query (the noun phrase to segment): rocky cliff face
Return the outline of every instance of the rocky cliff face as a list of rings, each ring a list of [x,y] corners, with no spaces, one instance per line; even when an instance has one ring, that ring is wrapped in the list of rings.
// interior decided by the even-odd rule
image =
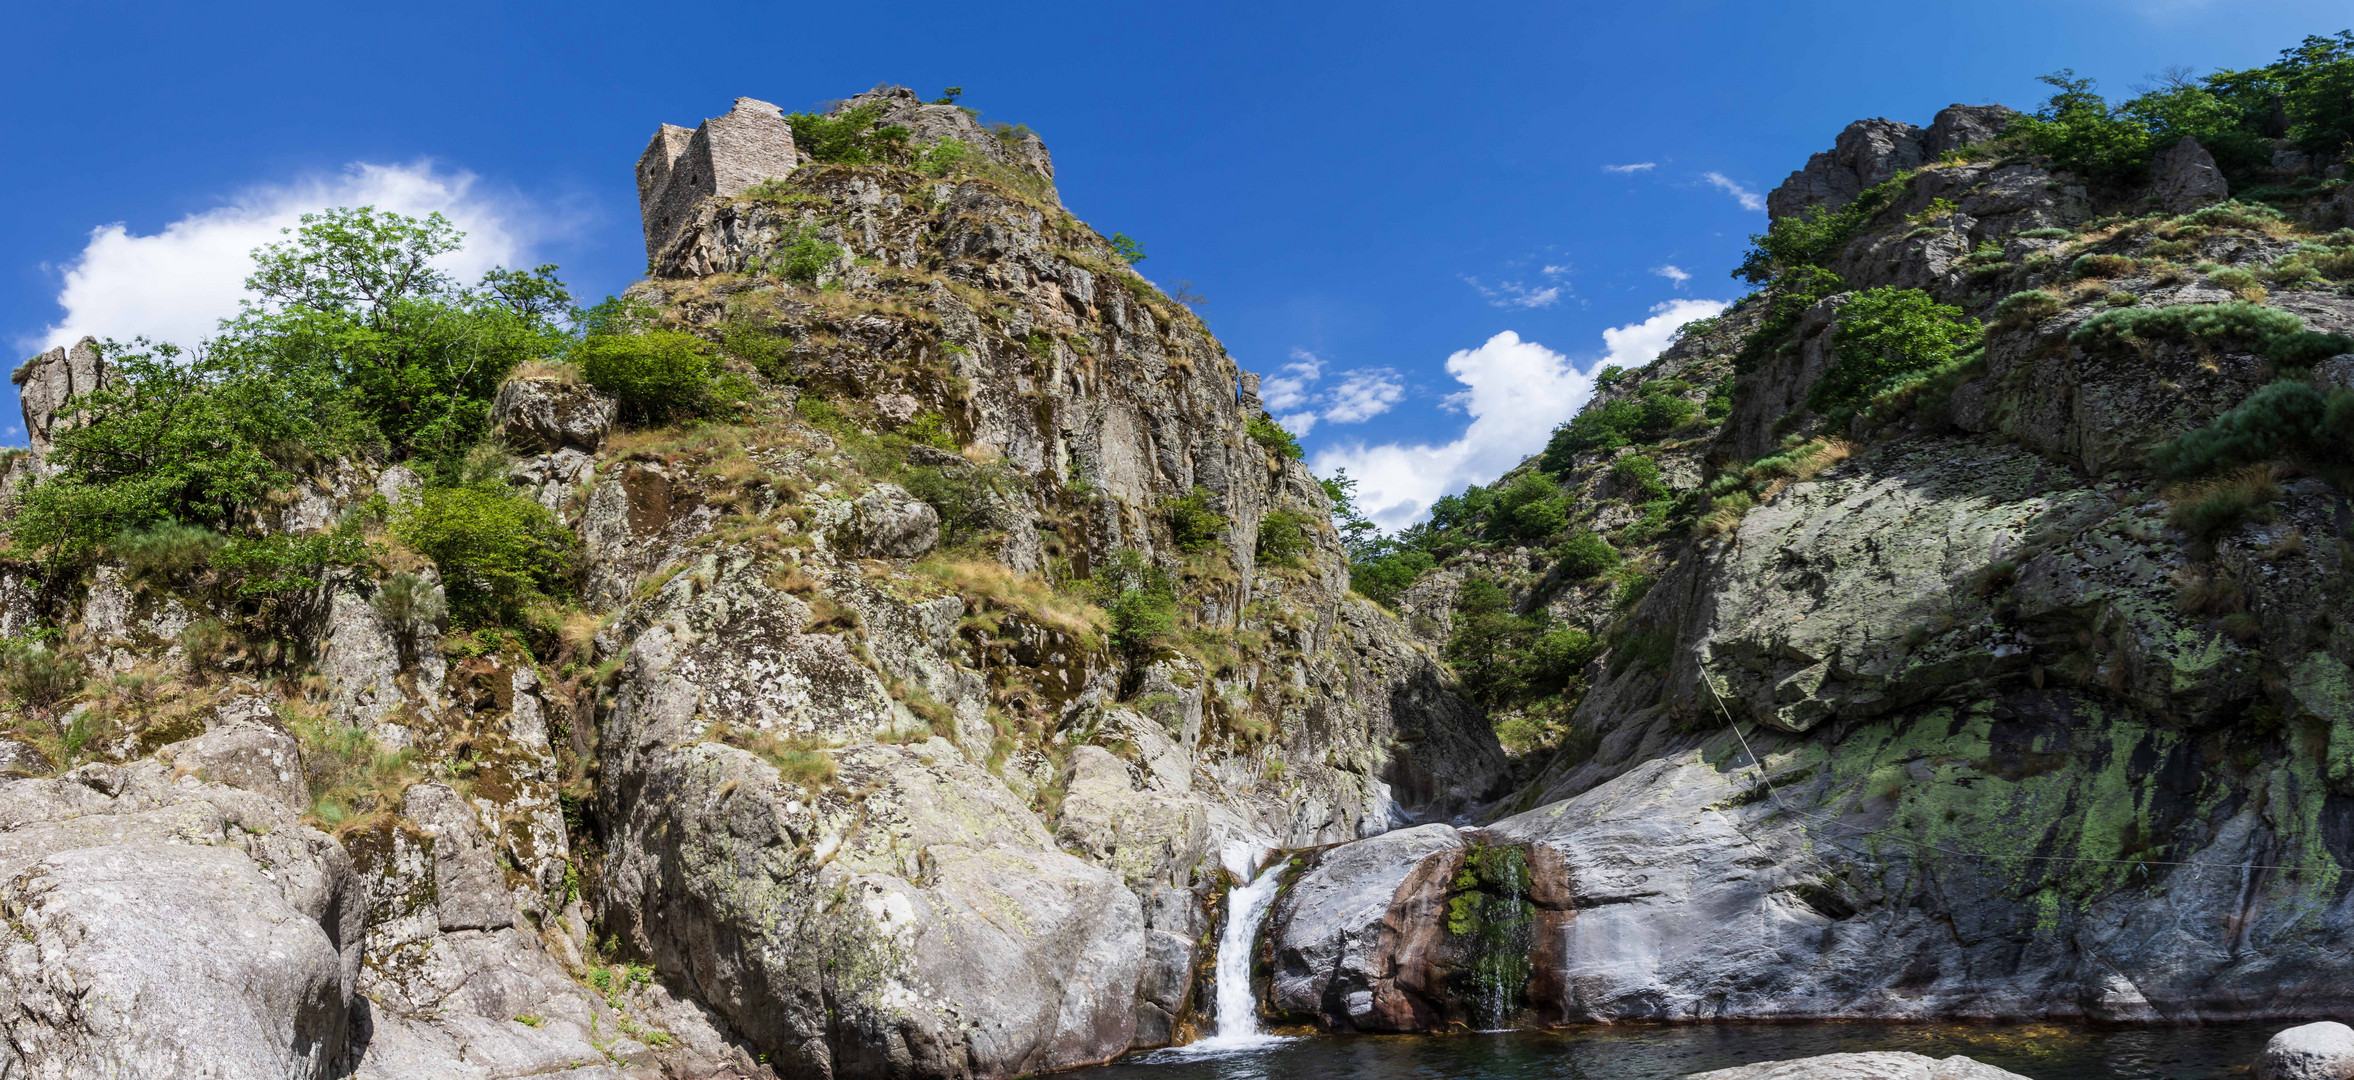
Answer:
[[[906,131],[897,163],[826,164],[752,102],[718,135],[664,129],[671,193],[695,170],[736,177],[731,146],[800,166],[766,184],[648,204],[656,274],[630,292],[647,322],[707,338],[750,395],[737,423],[621,431],[615,402],[546,364],[507,383],[492,417],[514,487],[554,511],[580,541],[584,610],[540,645],[448,630],[433,565],[381,567],[326,584],[268,649],[222,638],[224,614],[171,577],[108,565],[39,604],[9,577],[8,625],[64,624],[58,651],[116,679],[14,713],[0,850],[23,943],[8,954],[0,1072],[172,1075],[200,1059],[218,1076],[1000,1076],[1078,1065],[1183,1038],[1205,1007],[1195,978],[1223,888],[1258,852],[1341,843],[1415,821],[1448,819],[1503,791],[1505,761],[1483,716],[1454,695],[1442,666],[1383,609],[1352,594],[1322,485],[1249,429],[1265,416],[1216,339],[1060,206],[1039,138],[885,87],[840,105]],[[272,504],[269,529],[312,535],[370,504],[418,498],[408,468],[332,461]],[[100,373],[88,349],[38,357],[19,374],[33,431]],[[1140,625],[1106,614],[1123,580],[1148,608]]]
[[[1841,204],[1872,182],[1885,200],[1822,265],[1850,285],[1916,289],[1987,321],[1983,353],[1835,418],[1813,411],[1857,292],[1785,303],[1779,284],[1692,334],[1588,408],[1637,397],[1646,382],[1739,370],[1723,423],[1697,422],[1657,443],[1582,457],[1560,477],[1596,531],[1616,529],[1606,478],[1613,458],[1648,454],[1694,515],[1688,534],[1629,551],[1657,579],[1634,608],[1612,616],[1532,580],[1523,602],[1594,627],[1610,642],[1572,719],[1576,737],[1485,828],[1419,843],[1407,832],[1339,849],[1308,870],[1275,916],[1273,1008],[1344,1030],[1414,1030],[1482,1019],[1456,984],[1501,969],[1519,1022],[1842,1017],[2078,1017],[2124,1022],[2299,1016],[2345,1009],[2343,959],[2331,944],[2348,930],[2342,743],[2354,714],[2347,496],[2324,435],[2222,480],[2170,484],[2153,475],[2152,447],[2213,422],[2280,379],[2325,396],[2354,375],[2354,319],[2344,271],[2304,273],[2305,261],[2344,242],[2330,190],[2276,207],[2225,203],[2196,144],[2164,154],[2151,188],[2096,196],[2070,177],[1998,149],[1921,168],[1885,122],[1865,121],[1776,195],[1776,213]],[[1517,893],[1462,869],[1512,852],[1529,874]],[[2199,333],[2156,329],[2191,317],[2252,320]],[[1485,572],[1474,554],[1437,577]]]

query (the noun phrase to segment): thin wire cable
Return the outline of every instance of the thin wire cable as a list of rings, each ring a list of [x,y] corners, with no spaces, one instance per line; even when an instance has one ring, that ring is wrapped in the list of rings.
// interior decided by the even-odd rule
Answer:
[[[1867,836],[1882,837],[1919,848],[1962,858],[2051,862],[2070,862],[2151,867],[2230,868],[2240,870],[2279,870],[2306,871],[2324,869],[2304,864],[2274,864],[2199,862],[2143,859],[2119,859],[2076,856],[2050,856],[1969,852],[1942,846],[1884,829],[1867,829],[1794,807],[1783,801],[1763,765],[1762,758],[1756,754],[1714,687],[1713,681],[1703,674],[1700,680],[1706,685],[1722,716],[1740,743],[1767,794],[1778,810]],[[1876,855],[1855,849],[1830,838],[1818,838],[1850,852],[1879,861]]]

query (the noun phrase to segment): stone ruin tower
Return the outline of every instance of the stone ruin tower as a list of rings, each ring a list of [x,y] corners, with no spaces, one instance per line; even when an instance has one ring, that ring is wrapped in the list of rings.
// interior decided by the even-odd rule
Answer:
[[[736,195],[768,179],[786,177],[802,160],[780,106],[748,97],[739,97],[726,115],[708,119],[693,130],[670,124],[661,125],[640,157],[636,172],[649,269],[693,216],[694,209],[707,197]]]

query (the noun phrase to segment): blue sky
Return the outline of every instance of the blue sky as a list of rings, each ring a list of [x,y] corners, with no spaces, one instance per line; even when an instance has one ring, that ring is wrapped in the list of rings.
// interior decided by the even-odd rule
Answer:
[[[1165,285],[1190,281],[1211,326],[1243,366],[1266,374],[1320,469],[1353,465],[1391,525],[1407,521],[1434,495],[1509,468],[1584,399],[1589,371],[1606,356],[1641,361],[1678,321],[1739,294],[1727,272],[1764,217],[1756,199],[1854,119],[1878,114],[1922,124],[1949,102],[2035,105],[2039,74],[2067,65],[2122,93],[2171,64],[2205,69],[2263,63],[2302,36],[2354,25],[2345,3],[2079,0],[2066,3],[1495,5],[720,4],[48,5],[15,13],[0,128],[13,152],[0,194],[0,332],[21,359],[61,332],[192,334],[232,307],[242,252],[298,207],[354,200],[448,209],[475,233],[474,261],[555,261],[583,297],[618,291],[643,270],[630,167],[657,122],[693,124],[746,94],[798,109],[890,80],[930,93],[955,83],[988,120],[1030,124],[1054,152],[1064,200],[1082,220],[1145,241],[1144,272]],[[0,441],[22,443],[10,389]]]

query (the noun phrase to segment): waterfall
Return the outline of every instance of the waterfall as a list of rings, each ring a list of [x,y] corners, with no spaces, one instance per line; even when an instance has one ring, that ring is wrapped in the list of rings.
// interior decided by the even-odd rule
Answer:
[[[1226,920],[1221,932],[1212,973],[1216,1029],[1213,1035],[1169,1052],[1186,1055],[1229,1052],[1285,1041],[1282,1037],[1262,1034],[1259,1025],[1257,1003],[1251,980],[1260,931],[1280,887],[1284,862],[1278,858],[1252,873],[1259,849],[1238,845],[1225,851],[1223,860],[1239,882],[1226,896]]]

